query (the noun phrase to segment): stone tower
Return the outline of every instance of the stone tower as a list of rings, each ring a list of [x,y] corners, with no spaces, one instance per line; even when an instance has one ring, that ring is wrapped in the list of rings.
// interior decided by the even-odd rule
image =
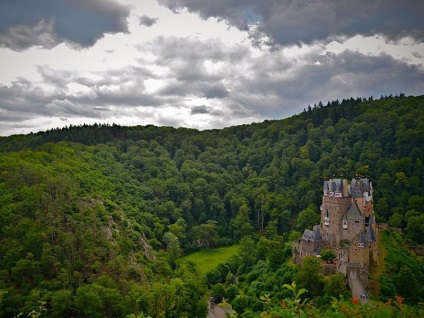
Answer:
[[[372,183],[365,177],[360,179],[353,179],[349,185],[347,179],[332,179],[324,181],[323,198],[321,208],[321,217],[320,228],[323,239],[331,246],[338,246],[341,241],[348,243],[352,242],[357,235],[361,232],[366,233],[371,220],[374,216],[372,193]]]

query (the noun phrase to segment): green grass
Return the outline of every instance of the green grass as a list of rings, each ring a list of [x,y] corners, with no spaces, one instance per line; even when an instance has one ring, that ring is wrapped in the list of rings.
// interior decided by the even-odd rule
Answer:
[[[183,259],[191,262],[195,264],[196,269],[199,274],[203,275],[207,272],[213,269],[227,260],[233,255],[238,252],[239,245],[233,245],[233,246],[210,249],[200,251],[192,253],[184,257]]]

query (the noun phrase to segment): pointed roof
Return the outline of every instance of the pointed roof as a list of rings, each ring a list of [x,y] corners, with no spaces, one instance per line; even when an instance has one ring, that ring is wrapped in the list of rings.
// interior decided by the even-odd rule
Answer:
[[[329,191],[329,182],[330,181],[326,180],[325,179],[323,189],[324,193],[328,193]]]
[[[362,197],[362,191],[360,185],[360,181],[353,179],[351,185],[351,196],[354,197]]]
[[[356,202],[353,202],[350,206],[347,212],[346,217],[349,220],[361,220],[363,219],[363,215],[362,215],[358,206]]]
[[[365,243],[365,239],[364,235],[362,231],[361,230],[358,234],[358,243]]]
[[[370,184],[369,179],[365,178],[361,178],[360,180],[361,184],[361,188],[363,192],[370,192],[371,188]]]
[[[320,232],[319,227],[318,225],[315,225],[312,231],[307,229],[305,229],[303,234],[302,236],[302,240],[310,241],[315,242],[319,242],[324,241]]]
[[[364,192],[368,192],[368,194],[371,190],[371,185],[368,178],[362,178],[360,179],[352,179],[350,191],[352,197],[362,197]]]
[[[342,193],[343,191],[343,183],[342,179],[333,179],[331,183],[331,191],[334,192]]]
[[[371,225],[371,221],[372,223],[371,219],[370,222],[367,228],[367,232],[366,233],[365,238],[367,242],[375,242],[376,240],[375,234],[373,229]]]

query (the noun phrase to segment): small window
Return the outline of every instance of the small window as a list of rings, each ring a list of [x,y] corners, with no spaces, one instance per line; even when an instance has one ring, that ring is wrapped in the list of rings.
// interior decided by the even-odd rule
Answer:
[[[355,223],[359,223],[359,221],[355,221]]]

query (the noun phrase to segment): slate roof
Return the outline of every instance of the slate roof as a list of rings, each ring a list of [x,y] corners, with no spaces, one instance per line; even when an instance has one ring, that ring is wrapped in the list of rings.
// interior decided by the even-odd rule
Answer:
[[[329,191],[329,181],[325,180],[324,182],[323,189],[324,193],[330,192]]]
[[[367,242],[375,242],[376,240],[375,234],[371,225],[371,220],[370,223],[367,228],[367,232],[366,233],[365,238]]]
[[[302,236],[302,240],[310,241],[315,242],[319,242],[324,241],[320,232],[319,227],[318,225],[315,225],[312,231],[307,229],[305,229],[303,234]]]
[[[366,239],[364,234],[361,230],[358,234],[358,243],[361,243],[365,245]]]
[[[331,191],[334,192],[342,193],[343,191],[343,183],[342,179],[333,179],[331,183]]]
[[[349,220],[361,220],[364,218],[360,211],[360,210],[356,202],[353,202],[350,206],[347,212],[346,217]]]
[[[358,180],[354,179],[353,179],[351,183],[351,196],[354,197],[362,197],[364,192],[368,192],[369,193],[371,189],[371,186],[369,180],[366,178],[362,178]]]

